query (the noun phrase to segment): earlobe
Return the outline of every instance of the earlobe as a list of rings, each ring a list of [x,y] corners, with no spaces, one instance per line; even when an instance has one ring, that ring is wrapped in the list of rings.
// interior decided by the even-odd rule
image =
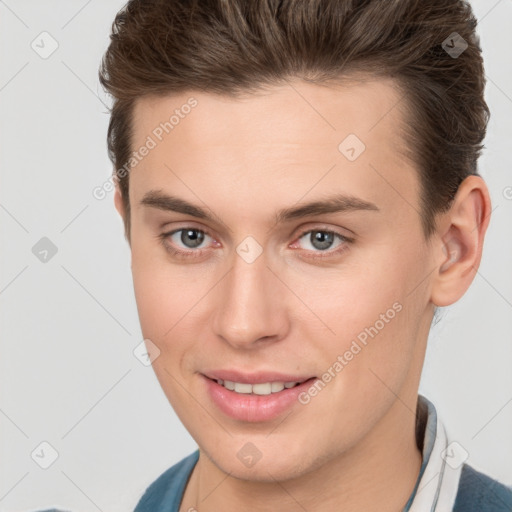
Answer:
[[[437,263],[437,271],[433,280],[431,300],[436,306],[447,306],[459,300],[467,290],[473,280],[481,260],[484,236],[489,222],[491,208],[488,190],[482,178],[478,176],[469,176],[460,185],[449,211],[443,215],[438,234],[439,248],[435,256]]]

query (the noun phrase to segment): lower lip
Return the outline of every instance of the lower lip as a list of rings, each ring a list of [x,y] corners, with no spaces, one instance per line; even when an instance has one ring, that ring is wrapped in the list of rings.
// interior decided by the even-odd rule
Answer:
[[[247,422],[261,422],[273,420],[297,403],[299,395],[312,385],[316,378],[316,376],[292,388],[286,388],[279,392],[266,395],[244,394],[229,390],[215,381],[203,376],[202,376],[205,381],[210,398],[223,413],[234,419]]]

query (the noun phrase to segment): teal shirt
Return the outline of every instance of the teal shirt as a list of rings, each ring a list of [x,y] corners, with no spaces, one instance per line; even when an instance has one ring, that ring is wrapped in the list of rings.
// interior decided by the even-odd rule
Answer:
[[[508,487],[476,470],[467,464],[462,464],[455,501],[452,512],[512,512],[512,487]],[[197,450],[161,474],[147,489],[133,512],[178,512],[189,477],[199,457],[199,450]],[[432,493],[433,497],[428,503],[428,508],[419,508],[418,501],[423,487],[420,483],[428,467],[439,462],[432,459],[435,440],[439,433],[437,413],[433,404],[420,394],[418,400],[418,419],[416,435],[418,440],[418,446],[422,454],[422,463],[417,481],[414,489],[402,512],[410,512],[417,510],[423,512],[434,512],[438,510],[446,510],[439,501],[439,489]],[[445,466],[441,466],[442,473]]]
[[[461,475],[460,483],[453,512],[512,512],[512,488],[506,486],[475,470],[470,466],[464,463]],[[166,471],[152,484],[148,488],[133,512],[178,512],[188,478],[199,457],[199,449],[191,454]],[[408,512],[414,498],[414,491],[403,512]]]
[[[402,512],[447,512],[446,503],[443,503],[442,477],[437,485],[431,475],[443,475],[451,473],[437,451],[440,447],[436,443],[442,436],[442,426],[438,420],[435,406],[419,394],[418,399],[418,419],[416,427],[416,436],[422,456],[422,463],[416,484]],[[454,501],[449,505],[453,512],[512,512],[512,488],[504,485],[466,464],[462,464],[457,486],[453,491]],[[136,506],[134,512],[178,512],[188,480],[199,457],[199,450],[196,450],[160,475],[147,489]],[[63,512],[56,509],[41,512]],[[428,487],[433,480],[435,485]]]

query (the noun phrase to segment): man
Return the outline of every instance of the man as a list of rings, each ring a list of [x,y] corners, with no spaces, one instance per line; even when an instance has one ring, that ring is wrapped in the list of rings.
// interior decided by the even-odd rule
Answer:
[[[467,2],[432,0],[288,0],[131,1],[118,13],[100,73],[102,83],[114,98],[108,138],[116,179],[115,206],[122,217],[131,251],[135,295],[142,329],[153,368],[169,401],[200,449],[161,475],[146,491],[135,511],[369,511],[512,511],[512,490],[464,464],[463,447],[448,440],[432,403],[417,394],[428,335],[436,307],[452,304],[467,291],[479,265],[491,210],[488,189],[476,170],[489,113],[483,97],[484,75],[474,16]]]

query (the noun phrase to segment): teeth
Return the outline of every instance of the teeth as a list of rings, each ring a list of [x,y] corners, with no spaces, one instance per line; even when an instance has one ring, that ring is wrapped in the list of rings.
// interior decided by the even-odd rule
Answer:
[[[278,392],[283,390],[285,386],[284,383],[280,382],[273,382],[271,385],[271,391],[274,392]]]
[[[235,383],[230,381],[225,380],[223,384],[225,388],[226,388],[233,391],[235,388]],[[219,384],[222,384],[222,381],[220,381]]]
[[[252,384],[244,383],[238,383],[231,381],[218,379],[217,383],[224,386],[227,389],[238,393],[245,394],[268,395],[272,393],[276,393],[282,391],[284,388],[289,389],[301,383],[297,382],[272,382]]]
[[[251,393],[252,391],[252,386],[251,384],[241,383],[234,383],[234,391],[238,393]]]
[[[268,395],[272,393],[272,384],[270,383],[258,383],[260,384],[256,384],[252,385],[252,391],[254,394],[261,395]]]

